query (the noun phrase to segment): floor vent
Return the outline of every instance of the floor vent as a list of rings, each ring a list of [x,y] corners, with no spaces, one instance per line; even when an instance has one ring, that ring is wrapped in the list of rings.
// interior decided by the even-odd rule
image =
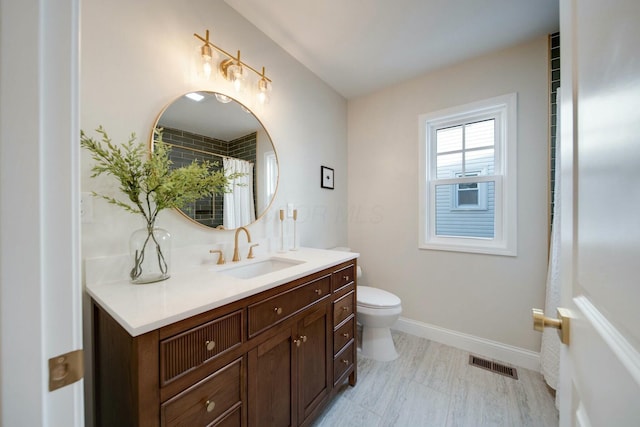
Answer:
[[[484,359],[478,357],[470,354],[469,360],[469,364],[471,365],[497,373],[517,380],[518,378],[517,372],[516,368],[511,367],[498,363]]]

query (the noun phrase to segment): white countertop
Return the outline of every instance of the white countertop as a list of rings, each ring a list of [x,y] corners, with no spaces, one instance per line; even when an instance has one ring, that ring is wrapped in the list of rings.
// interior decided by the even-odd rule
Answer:
[[[307,248],[282,253],[272,253],[259,256],[252,260],[244,260],[219,266],[214,264],[203,265],[184,271],[178,271],[165,281],[147,284],[133,284],[128,281],[121,281],[105,283],[87,283],[86,288],[87,293],[132,336],[136,336],[258,293],[327,268],[334,265],[357,258],[359,253]],[[238,279],[223,272],[227,269],[263,261],[272,257],[302,262],[286,268],[249,279]]]

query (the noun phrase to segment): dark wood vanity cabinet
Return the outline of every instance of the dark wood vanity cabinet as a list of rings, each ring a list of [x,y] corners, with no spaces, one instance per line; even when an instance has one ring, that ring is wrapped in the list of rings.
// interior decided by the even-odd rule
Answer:
[[[309,425],[346,380],[353,386],[356,382],[356,350],[355,259],[244,299],[133,338],[98,305],[94,303],[94,339],[95,405],[96,426],[288,426]]]

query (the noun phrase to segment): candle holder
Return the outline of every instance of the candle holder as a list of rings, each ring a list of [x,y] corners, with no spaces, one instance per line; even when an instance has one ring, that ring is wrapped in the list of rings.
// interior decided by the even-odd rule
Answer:
[[[284,222],[285,214],[283,209],[279,209],[280,229],[280,243],[278,253],[282,253],[286,252],[284,242]]]
[[[293,209],[293,245],[291,249],[292,251],[296,251],[298,250],[297,239],[297,209]]]

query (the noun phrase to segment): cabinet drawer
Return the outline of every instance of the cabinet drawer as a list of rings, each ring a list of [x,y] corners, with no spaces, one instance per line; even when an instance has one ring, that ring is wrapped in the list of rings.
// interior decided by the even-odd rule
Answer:
[[[355,317],[352,317],[348,320],[334,332],[333,349],[333,354],[335,354],[347,344],[351,340],[354,338],[354,321]]]
[[[353,290],[337,300],[333,304],[333,325],[336,326],[338,325],[347,318],[354,312],[354,301],[355,293]]]
[[[336,271],[332,274],[333,290],[335,292],[346,286],[350,284],[354,281],[355,277],[356,269],[355,264],[352,264],[341,269]]]
[[[336,385],[341,381],[342,381],[345,374],[354,364],[355,354],[355,340],[354,340],[335,356],[334,361],[334,386]]]
[[[161,381],[162,386],[205,363],[216,358],[242,343],[242,310],[230,314],[206,323],[160,342],[160,359]]]
[[[271,326],[285,319],[307,307],[329,296],[331,292],[331,276],[328,275],[284,292],[266,300],[249,306],[248,311],[249,337],[254,336]]]
[[[237,407],[236,409],[231,412],[222,419],[212,426],[214,427],[239,427],[242,425],[241,412],[241,407]]]
[[[243,360],[239,359],[226,366],[162,405],[161,410],[161,423],[162,427],[186,426],[206,426],[223,420],[242,404],[242,388],[241,384]]]

